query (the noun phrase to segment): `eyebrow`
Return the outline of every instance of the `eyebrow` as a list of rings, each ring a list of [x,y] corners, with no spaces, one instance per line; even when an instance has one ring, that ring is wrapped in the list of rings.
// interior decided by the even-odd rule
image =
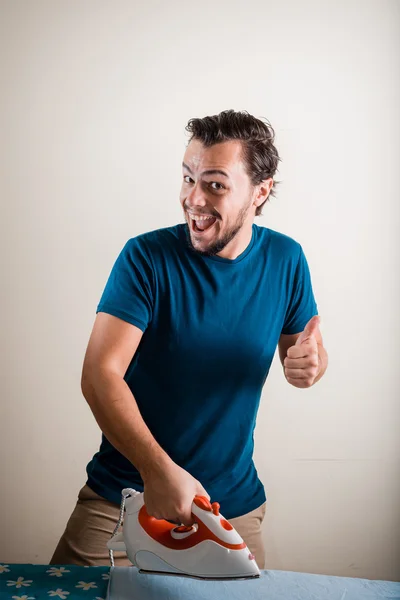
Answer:
[[[225,172],[219,169],[209,169],[204,171],[203,171],[202,175],[213,175],[218,174],[224,176],[224,177],[229,178],[229,175]],[[182,165],[183,167],[189,171],[189,173],[193,174],[192,170],[190,168],[187,164],[183,162]]]

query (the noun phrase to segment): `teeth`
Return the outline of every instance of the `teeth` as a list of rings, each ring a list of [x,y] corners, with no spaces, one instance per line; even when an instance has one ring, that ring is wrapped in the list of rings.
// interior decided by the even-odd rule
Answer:
[[[202,215],[202,216],[190,214],[190,217],[195,221],[202,221],[211,219],[215,218],[212,216],[206,216]]]

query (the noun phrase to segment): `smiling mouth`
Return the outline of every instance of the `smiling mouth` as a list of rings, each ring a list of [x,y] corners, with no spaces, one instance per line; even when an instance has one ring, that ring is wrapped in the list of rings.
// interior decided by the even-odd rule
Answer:
[[[217,218],[210,215],[198,215],[188,212],[188,214],[191,230],[195,233],[200,235],[211,229],[216,224]]]

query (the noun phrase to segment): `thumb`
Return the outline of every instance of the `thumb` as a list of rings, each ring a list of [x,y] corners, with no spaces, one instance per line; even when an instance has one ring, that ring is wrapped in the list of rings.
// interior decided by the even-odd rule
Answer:
[[[197,489],[196,491],[196,495],[203,496],[205,496],[209,501],[211,497],[210,496],[205,489],[201,484],[202,483],[198,483]]]
[[[317,315],[312,317],[306,325],[303,331],[298,338],[295,345],[297,346],[300,345],[316,333],[318,329],[320,322],[320,317]]]

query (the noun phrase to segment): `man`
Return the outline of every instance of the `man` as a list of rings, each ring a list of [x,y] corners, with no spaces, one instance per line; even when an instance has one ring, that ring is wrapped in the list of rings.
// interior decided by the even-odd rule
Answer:
[[[52,559],[51,564],[109,564],[106,545],[118,520],[121,489],[129,486],[144,492],[146,507],[151,516],[191,525],[191,502],[197,493],[221,504],[221,513],[232,522],[256,557],[260,569],[265,567],[261,529],[267,498],[253,462],[253,433],[261,394],[277,345],[288,383],[299,388],[311,387],[321,378],[327,367],[327,354],[323,345],[307,262],[300,245],[288,236],[253,224],[273,188],[279,158],[271,126],[246,113],[227,111],[215,116],[189,120],[187,129],[191,135],[183,160],[183,177],[180,198],[186,223],[130,238],[117,258],[100,301],[83,365],[82,391],[102,431],[102,445],[87,467],[88,478]],[[130,564],[125,555],[116,555],[116,564]]]

